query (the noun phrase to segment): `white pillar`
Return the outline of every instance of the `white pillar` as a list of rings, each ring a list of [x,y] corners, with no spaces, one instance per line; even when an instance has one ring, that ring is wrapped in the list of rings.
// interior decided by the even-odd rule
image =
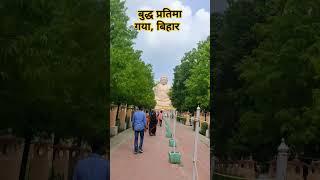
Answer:
[[[174,127],[173,132],[174,130],[173,135],[174,142],[175,144],[173,148],[174,148],[174,152],[176,152],[176,137],[175,139],[176,131],[176,121],[177,113],[175,110],[174,116],[174,120],[173,118],[174,122]]]
[[[285,143],[284,138],[282,138],[281,143],[278,148],[278,152],[276,168],[276,180],[286,180],[287,170],[288,151],[289,149],[287,145]]]
[[[200,118],[200,108],[198,105],[197,110],[197,114],[195,119],[193,120],[196,121],[195,128],[195,136],[194,147],[193,162],[193,180],[196,180],[197,178],[197,171],[196,167],[197,157],[197,145],[198,141],[199,127],[198,122],[199,124]]]

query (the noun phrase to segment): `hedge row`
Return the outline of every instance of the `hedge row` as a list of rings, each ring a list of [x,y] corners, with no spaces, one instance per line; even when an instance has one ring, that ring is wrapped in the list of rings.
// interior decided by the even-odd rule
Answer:
[[[182,123],[183,124],[187,123],[186,122],[186,118],[184,117],[178,116],[177,119],[177,121]]]

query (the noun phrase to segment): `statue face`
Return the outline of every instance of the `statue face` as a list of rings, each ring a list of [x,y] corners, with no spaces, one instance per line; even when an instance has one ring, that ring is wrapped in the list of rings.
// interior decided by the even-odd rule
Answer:
[[[168,81],[167,77],[163,76],[162,76],[160,80],[160,82],[162,85],[166,85]]]

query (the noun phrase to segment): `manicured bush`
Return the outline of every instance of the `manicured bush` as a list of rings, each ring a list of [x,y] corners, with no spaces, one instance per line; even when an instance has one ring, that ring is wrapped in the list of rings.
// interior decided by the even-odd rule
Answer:
[[[181,117],[179,116],[178,115],[176,119],[178,123],[179,122],[181,121]]]
[[[186,120],[186,118],[185,117],[177,116],[177,122],[179,122],[183,124],[185,124]]]
[[[170,152],[168,153],[169,157],[169,162],[172,164],[180,164],[181,162],[181,153],[179,152]]]
[[[202,122],[201,124],[201,128],[199,132],[200,134],[205,135],[206,135],[206,131],[208,128],[208,123],[206,122]]]

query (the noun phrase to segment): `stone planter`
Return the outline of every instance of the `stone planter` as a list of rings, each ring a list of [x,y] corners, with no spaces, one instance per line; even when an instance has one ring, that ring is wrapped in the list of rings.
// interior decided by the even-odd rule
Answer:
[[[181,162],[181,153],[179,152],[169,152],[168,154],[169,158],[169,162],[172,164],[180,164]]]
[[[126,114],[127,108],[125,104],[121,104],[119,111],[119,118],[120,122],[119,126],[119,130],[122,131],[126,129],[126,121],[125,123],[126,119]]]
[[[132,127],[131,120],[134,107],[133,105],[129,105],[127,108],[126,120],[128,121],[127,124],[127,129],[131,128]]]
[[[209,129],[207,129],[206,132],[206,137],[209,138],[210,136]]]
[[[118,126],[112,126],[114,127],[110,127],[110,136],[114,136],[118,134]]]
[[[116,124],[116,116],[118,108],[118,105],[114,104],[111,104],[110,107],[110,136],[114,136],[118,134],[118,126]]]

